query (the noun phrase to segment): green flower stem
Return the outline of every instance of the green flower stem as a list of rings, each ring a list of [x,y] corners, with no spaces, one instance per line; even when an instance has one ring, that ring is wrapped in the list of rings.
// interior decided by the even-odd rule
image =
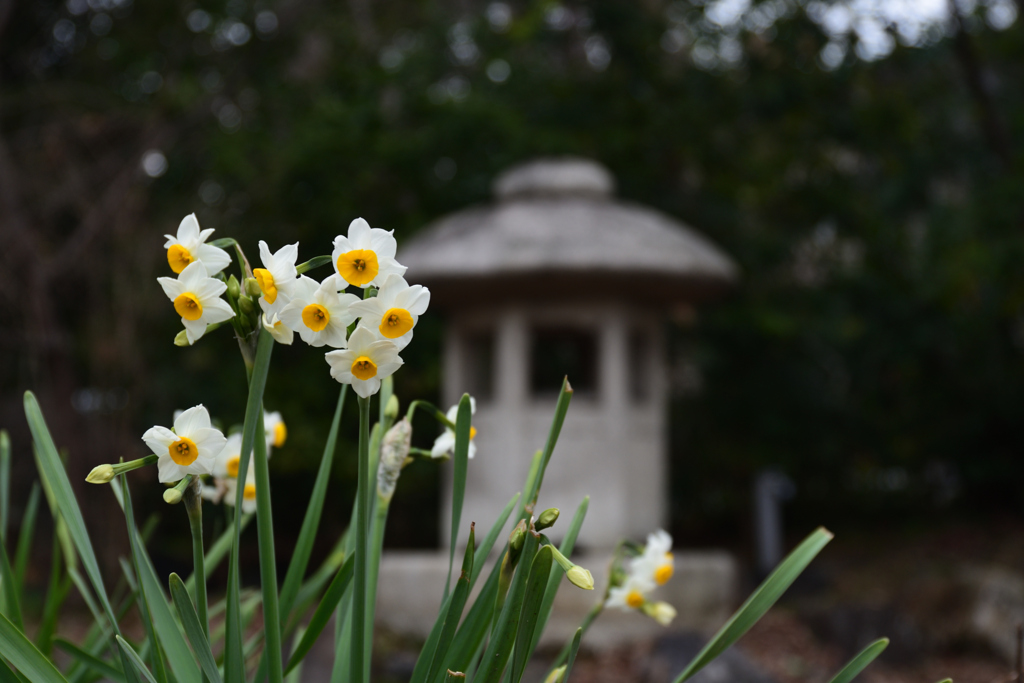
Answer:
[[[256,437],[254,441],[254,468],[257,504],[257,526],[262,593],[263,597],[263,614],[269,679],[271,683],[283,683],[282,641],[277,586],[278,588],[272,517],[269,472],[264,431],[263,411],[261,409],[257,415]]]
[[[296,270],[297,274],[302,274],[314,269],[332,262],[332,258],[331,255],[320,255],[296,266]]]
[[[203,540],[202,515],[202,499],[200,494],[198,478],[185,490],[184,501],[189,520],[192,537],[194,566],[193,575],[196,579],[194,583],[194,600],[198,617],[205,636],[209,639],[209,626],[207,590],[205,576],[205,552]]]
[[[406,414],[406,417],[411,423],[417,409],[422,406],[426,410],[440,423],[449,429],[455,431],[455,424],[448,419],[445,413],[432,404],[424,400],[413,400],[410,404]]]
[[[368,552],[369,547],[367,535],[370,517],[369,503],[371,490],[375,490],[370,481],[369,444],[369,424],[370,398],[359,397],[358,483],[356,495],[357,511],[352,623],[352,646],[350,650],[351,666],[350,683],[367,683],[368,673],[365,658],[364,628],[366,616]]]

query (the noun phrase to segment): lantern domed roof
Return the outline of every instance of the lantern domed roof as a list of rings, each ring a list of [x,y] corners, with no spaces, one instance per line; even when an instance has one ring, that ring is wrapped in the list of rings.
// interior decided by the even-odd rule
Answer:
[[[439,218],[398,250],[398,260],[407,267],[410,281],[423,282],[440,294],[450,288],[482,290],[547,290],[555,283],[580,290],[595,287],[606,292],[615,287],[644,287],[659,292],[658,298],[673,300],[692,299],[704,291],[720,289],[736,280],[738,273],[735,263],[715,245],[679,221],[652,209],[613,198],[614,180],[608,170],[594,161],[577,158],[539,159],[507,170],[494,181],[495,204],[473,207]]]

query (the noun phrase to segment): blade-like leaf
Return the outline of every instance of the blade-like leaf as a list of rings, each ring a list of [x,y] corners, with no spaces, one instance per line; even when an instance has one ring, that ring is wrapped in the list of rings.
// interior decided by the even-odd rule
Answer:
[[[23,586],[31,548],[39,506],[40,492],[38,483],[34,481],[19,532],[18,543],[13,567],[18,586]]]
[[[219,683],[221,679],[210,645],[205,634],[197,613],[183,582],[176,573],[172,573],[169,578],[169,585],[171,596],[182,622],[185,632],[193,651],[209,681]]]
[[[772,573],[755,591],[676,679],[674,683],[681,683],[690,678],[729,647],[753,626],[781,596],[805,568],[833,537],[829,531],[819,527],[782,561]]]
[[[508,518],[520,497],[518,492],[508,502],[474,554],[479,560],[474,562],[472,574],[470,581],[470,591],[474,587],[487,558],[506,523]],[[431,655],[435,650],[444,622],[444,616],[447,612],[447,604],[442,603],[442,607],[417,660],[410,683],[418,683],[424,680],[430,663]],[[455,645],[459,642],[459,635],[456,636]],[[473,614],[472,607],[470,616],[467,616],[467,622]]]
[[[124,510],[128,526],[129,538],[136,571],[144,601],[148,607],[158,641],[166,653],[169,665],[179,683],[201,683],[202,678],[186,642],[175,620],[150,559],[139,537],[134,521],[132,503],[125,475],[121,475]]]
[[[849,683],[865,668],[885,650],[889,643],[889,638],[881,638],[871,643],[844,666],[831,681],[831,683]]]
[[[146,667],[140,656],[135,651],[122,637],[117,635],[116,640],[121,652],[123,659],[127,661],[148,683],[157,683],[156,680]]]
[[[456,670],[471,672],[476,668],[474,662],[482,653],[481,647],[493,616],[501,563],[499,560],[493,567],[479,594],[462,623],[449,649],[448,664]]]
[[[312,492],[311,492],[306,512],[280,593],[280,609],[283,627],[287,621],[302,583],[313,547],[329,483],[331,470],[336,448],[338,430],[349,385],[342,385],[336,408]]]
[[[511,683],[520,683],[527,663],[532,653],[532,646],[552,568],[553,553],[550,546],[544,546],[535,555],[526,584],[525,593],[521,608],[519,621],[512,658]]]
[[[0,537],[6,538],[8,529],[10,486],[10,475],[11,449],[9,436],[7,430],[0,430]]]
[[[19,629],[14,626],[6,617],[0,615],[0,655],[11,663],[15,669],[23,674],[33,683],[66,683],[65,679],[52,663],[38,651]]]
[[[481,659],[481,670],[474,679],[484,683],[496,683],[500,681],[516,638],[529,572],[538,549],[538,540],[531,534],[527,534],[516,571],[509,588],[505,603],[492,631],[492,637]]]
[[[447,601],[457,543],[465,492],[472,417],[470,394],[464,394],[459,402],[455,430],[455,442],[453,462],[452,507],[450,538],[450,558],[448,572],[442,602]]]
[[[569,655],[566,663],[566,667],[562,679],[562,683],[568,683],[569,679],[580,645],[580,644],[583,633],[583,628],[578,628],[573,637],[570,647]]]
[[[227,589],[227,605],[225,619],[225,678],[227,683],[244,683],[244,669],[240,601],[239,553],[242,511],[241,505],[235,507],[233,540],[230,550]],[[262,400],[267,378],[272,350],[275,342],[269,333],[263,328],[258,337],[256,354],[250,378],[243,429],[239,471],[248,472],[258,422],[262,420]],[[265,438],[261,432],[259,439]]]
[[[36,643],[41,652],[45,655],[50,654],[53,635],[56,631],[56,626],[59,615],[60,609],[70,589],[70,579],[62,576],[61,569],[61,544],[55,534],[52,543],[52,553],[50,577],[43,609],[41,622],[36,637]]]
[[[123,683],[125,679],[124,673],[118,668],[86,651],[74,644],[62,638],[56,638],[53,642],[56,647],[66,653],[86,667],[106,678]]]
[[[524,501],[526,505],[531,506],[535,503],[543,482],[544,475],[558,440],[573,393],[571,386],[567,377],[563,381],[559,396],[556,404],[555,413],[544,449],[541,463],[538,474],[533,484],[532,490],[525,491]]]
[[[4,543],[0,542],[0,596],[3,609],[0,611],[12,621],[19,630],[24,630],[20,600],[20,592],[18,580],[10,563]]]
[[[432,680],[440,672],[463,612],[470,588],[470,580],[474,563],[475,539],[475,526],[471,524],[468,542],[460,575],[448,606],[440,636],[433,654],[431,666],[428,670],[427,680]]]
[[[25,393],[24,403],[27,420],[36,446],[37,464],[45,485],[50,488],[53,498],[81,561],[115,633],[121,633],[108,598],[93,547],[84,523],[84,518],[78,505],[63,465],[36,398],[31,391]]]
[[[306,628],[305,632],[293,652],[285,670],[286,674],[292,671],[308,653],[330,619],[332,614],[351,582],[354,566],[354,559],[351,555],[336,575]]]

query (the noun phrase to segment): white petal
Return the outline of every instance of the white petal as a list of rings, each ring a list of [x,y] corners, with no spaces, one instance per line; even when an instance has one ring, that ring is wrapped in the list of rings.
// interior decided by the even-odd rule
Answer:
[[[447,453],[452,452],[454,448],[455,438],[454,433],[450,430],[446,429],[444,433],[437,437],[431,450],[431,456],[435,458],[441,457]]]
[[[177,241],[190,250],[199,241],[200,227],[196,217],[193,212],[181,220],[177,230]]]
[[[370,230],[370,247],[377,255],[379,260],[385,259],[389,260],[393,260],[396,254],[397,248],[396,240],[393,236],[393,231],[387,231],[377,228]]]
[[[378,379],[382,379],[392,375],[403,365],[402,359],[396,357],[396,360],[385,363],[378,364],[378,371],[376,376]]]
[[[185,469],[175,463],[168,454],[163,454],[158,461],[158,478],[161,483],[171,483],[176,482],[183,478],[186,473]]]
[[[202,244],[196,250],[195,255],[196,259],[202,262],[207,268],[208,275],[214,275],[220,272],[231,263],[231,256],[223,249],[207,244]]]
[[[420,285],[414,285],[397,294],[395,301],[396,307],[404,308],[415,316],[423,315],[426,311],[428,307],[430,299],[430,294],[429,289]]]
[[[352,382],[352,386],[355,392],[362,398],[368,398],[378,392],[381,384],[379,377],[374,377],[367,380],[362,380],[356,379]]]
[[[236,316],[228,303],[222,299],[216,298],[202,302],[204,306],[202,320],[210,324],[227,321]]]
[[[468,459],[472,459],[475,457],[477,449],[475,442],[471,441],[468,448]]]
[[[354,378],[351,372],[351,366],[355,356],[350,350],[338,350],[325,353],[325,359],[330,367],[330,374],[336,381],[346,384],[351,384]]]
[[[226,283],[218,279],[214,278],[208,277],[198,283],[196,287],[191,291],[199,298],[201,303],[205,304],[205,300],[214,298],[219,296],[226,291],[227,287]]]
[[[208,272],[202,261],[196,260],[191,263],[178,275],[178,279],[185,288],[185,291],[194,291],[202,285],[204,280],[208,278]]]
[[[169,448],[177,439],[176,435],[167,428],[159,426],[154,426],[148,430],[143,434],[142,439],[146,444],[152,453],[159,455],[167,454]]]
[[[369,299],[359,300],[353,303],[349,306],[349,310],[355,318],[367,318],[374,321],[373,325],[379,325],[385,309],[382,306],[377,296]]]
[[[354,330],[348,341],[348,348],[352,350],[356,355],[370,355],[365,352],[370,345],[376,341],[376,337],[372,331],[360,326]]]
[[[201,319],[191,321],[181,318],[181,321],[185,329],[187,338],[190,345],[194,343],[204,336],[208,323]]]
[[[166,277],[161,277],[157,279],[163,290],[170,300],[173,301],[182,293],[186,291],[183,285],[178,279]]]
[[[201,403],[182,412],[174,421],[174,431],[180,436],[189,438],[194,440],[194,436],[202,429],[210,428],[211,422],[209,414],[206,408]]]
[[[372,249],[371,233],[371,229],[368,223],[360,217],[355,219],[350,223],[348,231],[348,239],[355,249]]]
[[[204,457],[215,458],[220,452],[224,450],[227,440],[223,433],[219,430],[212,427],[205,428],[196,430],[192,439],[198,449],[200,457]]]

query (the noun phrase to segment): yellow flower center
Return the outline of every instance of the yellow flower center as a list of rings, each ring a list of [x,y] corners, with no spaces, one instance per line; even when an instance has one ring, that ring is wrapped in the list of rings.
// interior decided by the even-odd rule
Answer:
[[[191,254],[185,247],[180,244],[175,244],[168,248],[167,255],[167,259],[170,267],[174,273],[179,274],[194,260]]]
[[[373,378],[377,373],[377,366],[368,356],[359,356],[353,363],[351,367],[351,371],[354,376],[361,380],[367,380]]]
[[[172,461],[181,466],[188,466],[192,464],[198,456],[198,450],[195,443],[187,437],[181,437],[180,439],[169,446],[168,451]]]
[[[243,489],[243,499],[248,500],[254,500],[256,497],[256,488],[255,484],[247,483]]]
[[[411,314],[407,310],[399,308],[391,308],[385,312],[379,327],[380,332],[385,338],[392,339],[398,338],[410,331],[414,325],[414,321]]]
[[[287,428],[283,422],[279,422],[274,426],[273,433],[273,447],[279,448],[284,445],[287,437]]]
[[[339,274],[350,284],[360,286],[370,283],[377,275],[379,271],[379,265],[376,253],[371,250],[357,249],[342,254],[337,258],[336,266]]]
[[[330,320],[330,314],[327,309],[319,304],[312,303],[306,306],[302,312],[302,318],[303,322],[307,327],[315,332],[319,332],[326,328]]]
[[[174,300],[173,304],[176,311],[182,318],[191,321],[198,320],[202,315],[203,307],[197,296],[190,292],[186,292],[177,296]]]
[[[645,599],[642,593],[637,590],[631,590],[626,597],[626,604],[630,607],[636,609],[641,607],[645,603]]]
[[[470,431],[470,439],[473,440],[477,434],[477,430],[475,427],[471,426]]]
[[[663,564],[657,567],[655,571],[654,577],[658,585],[663,585],[669,581],[672,577],[674,572],[674,566],[670,561],[669,563]]]
[[[278,295],[278,291],[273,276],[268,270],[261,268],[256,268],[252,272],[265,299],[269,304],[274,304]]]
[[[236,455],[230,457],[227,461],[225,467],[227,475],[232,478],[237,478],[240,465],[240,456]]]

